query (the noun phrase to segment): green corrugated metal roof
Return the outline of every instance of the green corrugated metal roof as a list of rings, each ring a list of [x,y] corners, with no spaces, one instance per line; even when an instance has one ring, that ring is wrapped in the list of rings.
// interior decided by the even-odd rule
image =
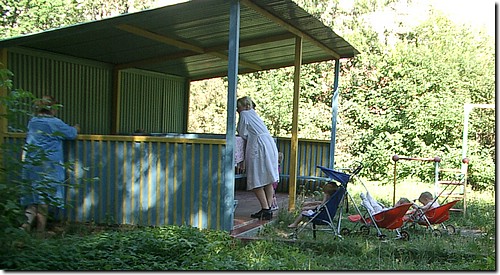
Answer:
[[[230,0],[196,0],[188,2],[61,28],[0,41],[0,48],[17,47],[24,47],[113,64],[119,68],[136,68],[185,77],[195,80],[227,75],[227,56],[229,25]],[[285,67],[294,65],[294,51],[295,35],[303,35],[303,64],[335,59],[352,57],[359,52],[331,29],[309,14],[290,0],[241,0],[239,73],[244,73],[267,69]]]

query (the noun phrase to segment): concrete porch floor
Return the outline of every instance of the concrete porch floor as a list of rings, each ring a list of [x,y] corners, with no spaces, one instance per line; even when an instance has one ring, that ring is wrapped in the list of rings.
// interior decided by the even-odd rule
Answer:
[[[260,210],[261,208],[260,204],[255,195],[252,191],[245,191],[237,190],[235,193],[235,200],[239,201],[235,209],[234,218],[233,229],[230,234],[235,237],[248,237],[254,235],[263,225],[273,221],[277,215],[278,211],[287,211],[288,207],[288,193],[276,193],[279,209],[273,212],[273,219],[269,220],[262,220],[251,218],[250,215]]]

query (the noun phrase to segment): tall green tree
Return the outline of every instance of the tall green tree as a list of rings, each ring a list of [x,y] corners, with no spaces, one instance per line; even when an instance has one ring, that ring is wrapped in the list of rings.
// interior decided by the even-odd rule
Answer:
[[[390,165],[390,155],[394,154],[425,157],[439,156],[445,160],[444,166],[460,167],[462,143],[464,103],[494,103],[494,51],[492,39],[485,35],[473,33],[470,29],[458,26],[437,12],[432,12],[428,20],[404,33],[395,33],[399,38],[393,46],[383,46],[365,42],[364,52],[349,67],[342,100],[343,110],[340,115],[363,134],[348,140],[351,154],[371,164],[366,170],[373,179],[386,180]],[[412,174],[428,180],[432,175],[424,166],[415,163],[402,172],[403,176]],[[469,153],[483,155],[484,151],[491,152],[495,132],[489,131],[483,134],[490,143],[484,145],[483,150]],[[487,164],[481,160],[482,172],[490,175],[495,163],[491,158]],[[494,178],[480,182],[473,175],[469,181],[476,187],[481,188],[487,186]],[[482,129],[492,130],[492,117],[481,122],[489,125]]]
[[[0,38],[4,38],[42,31],[88,21],[97,20],[130,12],[143,10],[151,7],[158,1],[152,0],[2,0],[0,3],[0,13],[2,17],[0,28]]]
[[[0,38],[5,38],[25,34],[32,33],[76,23],[82,21],[83,17],[79,15],[76,9],[76,0],[3,0],[0,5],[0,13],[2,17],[0,32]]]

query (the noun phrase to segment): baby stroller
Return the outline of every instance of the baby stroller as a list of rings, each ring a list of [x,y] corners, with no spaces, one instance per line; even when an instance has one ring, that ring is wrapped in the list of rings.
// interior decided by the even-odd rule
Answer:
[[[424,226],[428,230],[432,231],[433,236],[437,237],[441,237],[443,232],[439,229],[437,225],[441,225],[441,227],[444,231],[449,234],[453,234],[457,231],[454,226],[450,224],[446,225],[443,223],[448,220],[450,216],[449,213],[450,209],[457,203],[462,199],[458,199],[447,203],[434,208],[429,209],[425,211],[418,207],[417,207],[413,214],[409,216],[405,223],[403,227],[405,228],[415,229],[417,224]],[[445,187],[441,192],[432,202],[432,204],[437,201],[446,189]],[[453,193],[453,192],[458,185],[457,183],[455,186],[449,194]],[[444,198],[443,202],[447,200],[449,195]],[[459,178],[458,181],[462,181],[462,178]]]
[[[417,224],[420,225],[425,226],[427,230],[432,230],[433,236],[438,237],[442,237],[442,232],[439,228],[435,228],[434,225],[441,225],[442,229],[449,234],[454,234],[456,230],[454,226],[450,224],[444,225],[445,221],[449,220],[449,211],[459,200],[454,200],[445,204],[435,208],[429,209],[425,212],[418,208],[408,219],[405,223],[405,228],[415,229]]]
[[[303,223],[296,227],[294,231],[290,236],[291,238],[296,239],[300,233],[310,225],[312,226],[313,238],[316,239],[316,231],[332,231],[335,236],[340,237],[342,236],[339,234],[341,215],[340,213],[337,222],[337,227],[335,227],[335,222],[334,220],[337,212],[341,213],[338,209],[344,199],[346,193],[347,184],[351,176],[351,175],[321,166],[316,166],[319,168],[330,178],[342,184],[340,186],[337,190],[326,202],[320,205],[311,213],[303,213],[302,215],[307,218],[307,222]],[[361,168],[358,167],[352,174],[359,173]],[[318,225],[325,226],[327,228],[319,228]]]
[[[404,218],[407,211],[412,205],[412,203],[405,203],[390,209],[382,209],[384,206],[380,204],[381,211],[377,213],[372,214],[365,205],[363,205],[367,210],[365,215],[363,215],[351,196],[349,196],[356,210],[357,214],[347,216],[349,221],[356,224],[354,229],[344,228],[340,231],[341,235],[348,235],[354,233],[360,233],[363,235],[369,235],[371,226],[375,228],[379,239],[385,239],[387,236],[381,232],[380,228],[391,230],[395,230],[396,234],[397,234],[396,239],[409,240],[410,234],[406,231],[400,229],[404,224]],[[358,180],[363,185],[368,195],[368,191],[364,183],[358,178]],[[361,225],[358,231],[357,225]]]
[[[404,230],[400,230],[404,223],[404,216],[412,204],[411,203],[407,203],[373,214],[367,210],[367,215],[363,216],[361,214],[351,215],[348,216],[348,221],[361,224],[359,232],[364,235],[369,235],[371,226],[375,227],[379,239],[383,239],[387,236],[381,232],[380,228],[382,228],[396,231],[397,235],[396,239],[409,240],[410,236],[408,232]],[[341,231],[341,234],[346,235],[351,234],[351,230],[347,228],[343,228]]]

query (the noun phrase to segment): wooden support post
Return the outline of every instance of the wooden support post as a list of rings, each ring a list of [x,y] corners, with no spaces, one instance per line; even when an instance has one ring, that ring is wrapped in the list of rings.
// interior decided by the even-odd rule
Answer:
[[[300,71],[302,60],[302,37],[296,37],[295,46],[295,55],[294,88],[293,104],[292,127],[291,147],[290,166],[289,191],[289,211],[294,210],[295,208],[296,189],[298,169],[298,113],[299,109],[300,89]]]
[[[121,112],[120,105],[121,96],[120,89],[120,70],[117,68],[113,68],[112,78],[112,99],[111,130],[111,134],[117,134],[119,133],[120,121],[120,110]]]

